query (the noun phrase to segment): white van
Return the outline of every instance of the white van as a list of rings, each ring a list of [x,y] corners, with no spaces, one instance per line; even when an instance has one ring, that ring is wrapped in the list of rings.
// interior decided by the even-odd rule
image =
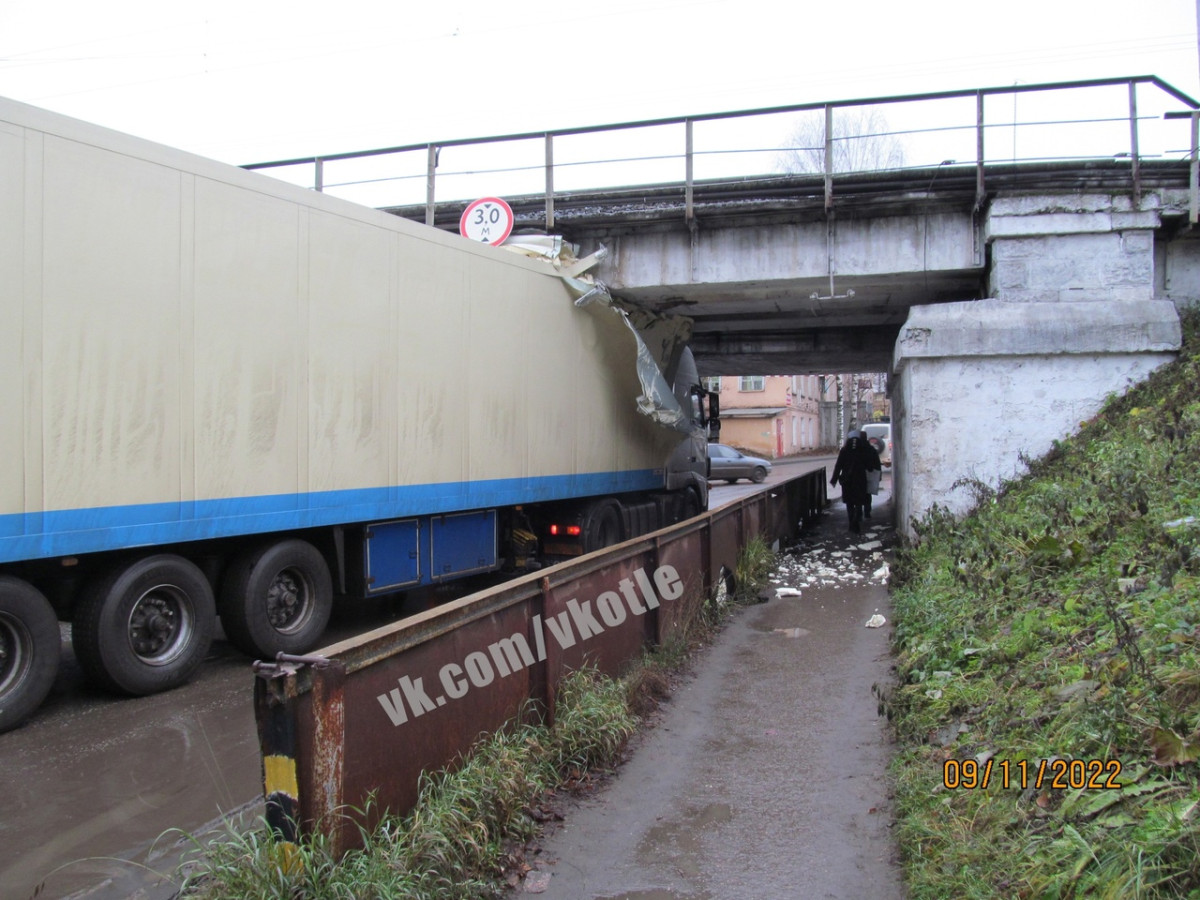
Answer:
[[[892,461],[893,442],[892,437],[892,427],[890,423],[872,423],[863,426],[861,430],[872,445],[879,453],[882,465],[890,468]]]

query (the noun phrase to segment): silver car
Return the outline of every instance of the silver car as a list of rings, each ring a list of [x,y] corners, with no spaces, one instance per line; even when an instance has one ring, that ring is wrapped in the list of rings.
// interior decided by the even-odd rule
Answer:
[[[755,483],[761,483],[771,471],[771,464],[768,460],[744,454],[728,445],[711,443],[708,445],[709,473],[709,480],[724,480],[731,484],[736,482],[739,478],[746,478]]]

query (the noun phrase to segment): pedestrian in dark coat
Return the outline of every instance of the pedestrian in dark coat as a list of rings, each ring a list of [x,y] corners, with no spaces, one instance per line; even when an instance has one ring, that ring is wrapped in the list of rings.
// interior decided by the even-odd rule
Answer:
[[[871,451],[865,437],[858,431],[851,431],[840,451],[830,481],[831,485],[841,484],[842,498],[847,508],[850,532],[860,533],[864,509],[868,497],[867,480],[867,472],[881,468],[878,454]]]

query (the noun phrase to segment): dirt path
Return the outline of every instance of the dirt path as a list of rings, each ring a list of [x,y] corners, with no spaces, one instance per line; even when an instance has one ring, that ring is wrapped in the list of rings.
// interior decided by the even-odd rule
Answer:
[[[884,563],[879,549],[851,550],[844,507],[837,503],[808,541],[808,552],[785,559],[777,577],[782,585],[801,586],[801,597],[779,597],[741,610],[696,664],[694,677],[677,690],[656,727],[640,736],[630,758],[607,787],[566,813],[566,820],[545,836],[521,891],[572,900],[782,900],[786,898],[844,898],[884,900],[904,897],[890,828],[891,808],[886,773],[890,747],[871,686],[890,679],[889,628],[863,627],[874,614],[890,615],[883,577],[870,578]],[[879,504],[874,522],[890,519],[890,503]],[[877,537],[890,542],[891,529],[879,529]],[[863,534],[853,544],[867,544],[872,535]]]

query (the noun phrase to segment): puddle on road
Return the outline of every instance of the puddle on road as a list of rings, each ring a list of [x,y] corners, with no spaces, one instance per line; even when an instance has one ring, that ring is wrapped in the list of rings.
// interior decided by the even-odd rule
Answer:
[[[138,897],[150,900],[174,896],[179,888],[174,882],[179,855],[193,847],[179,832],[201,834],[221,815],[236,816],[261,793],[260,760],[252,703],[248,702],[247,660],[223,644],[189,683],[174,691],[135,699],[89,694],[82,674],[72,657],[59,674],[67,690],[23,728],[6,733],[0,743],[0,796],[4,796],[4,813],[0,817],[0,896],[87,897],[92,900]]]
[[[703,853],[701,832],[710,826],[721,824],[732,820],[732,809],[729,804],[718,803],[700,807],[690,807],[685,810],[680,820],[666,821],[650,829],[639,846],[638,854],[642,859],[658,861],[668,858],[682,877],[692,878],[700,873]]]
[[[776,628],[771,632],[775,634],[780,634],[787,638],[798,638],[810,634],[810,630],[799,627],[793,627],[789,628]]]

